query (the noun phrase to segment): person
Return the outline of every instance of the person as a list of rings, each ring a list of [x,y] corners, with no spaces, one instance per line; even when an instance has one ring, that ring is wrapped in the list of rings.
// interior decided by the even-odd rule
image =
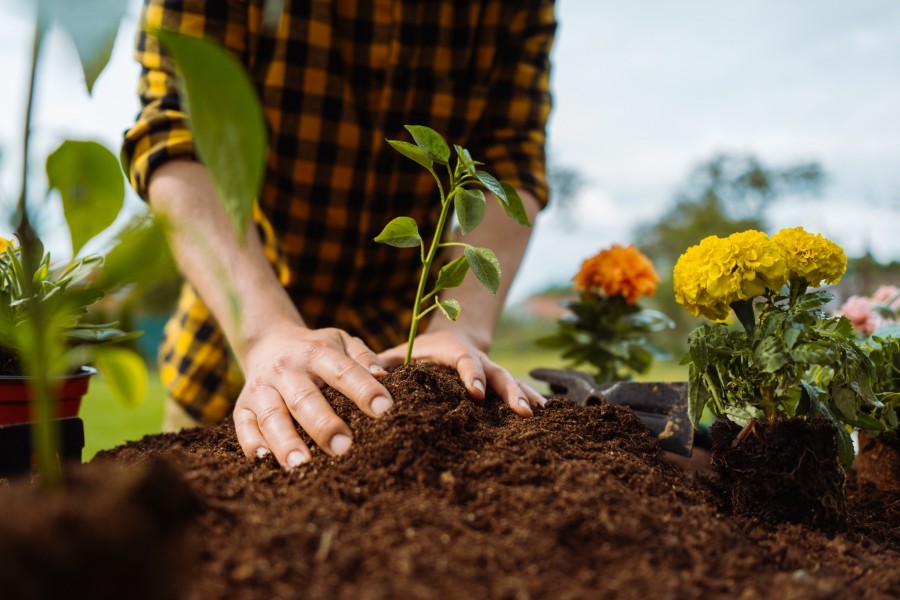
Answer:
[[[432,175],[391,148],[384,139],[406,139],[404,124],[427,125],[468,150],[500,179],[512,183],[521,197],[531,221],[548,200],[544,160],[545,128],[550,109],[549,56],[556,25],[552,0],[509,2],[501,0],[284,0],[276,29],[263,27],[262,0],[145,0],[134,53],[142,68],[138,90],[143,109],[124,136],[123,155],[133,187],[175,226],[170,241],[178,264],[186,279],[175,313],[166,326],[160,354],[162,379],[172,400],[167,407],[167,426],[218,423],[231,411],[240,445],[247,456],[271,454],[287,469],[308,461],[311,453],[297,432],[296,423],[329,455],[345,454],[352,444],[352,431],[333,411],[320,391],[326,384],[347,395],[368,417],[379,418],[394,402],[378,378],[403,360],[420,265],[418,252],[379,245],[372,240],[394,216],[413,216],[426,240],[435,230],[440,207]],[[270,130],[265,180],[244,245],[239,243],[202,164],[195,158],[188,124],[177,94],[175,66],[152,32],[162,28],[213,40],[231,50],[243,63],[257,86]],[[528,418],[542,397],[488,357],[493,330],[531,230],[514,223],[490,197],[483,223],[466,237],[466,243],[493,248],[504,270],[500,291],[493,297],[471,276],[454,292],[463,309],[455,324],[437,317],[418,335],[412,358],[454,366],[472,399],[484,399],[486,387],[494,389],[517,415]],[[233,376],[236,361],[244,382]]]

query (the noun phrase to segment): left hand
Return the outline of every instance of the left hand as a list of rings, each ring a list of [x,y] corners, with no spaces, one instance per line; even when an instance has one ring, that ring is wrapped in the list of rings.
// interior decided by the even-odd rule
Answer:
[[[447,365],[456,369],[471,397],[476,400],[484,399],[486,386],[497,392],[516,414],[522,417],[533,417],[532,406],[546,404],[546,399],[526,384],[518,381],[504,368],[491,360],[464,332],[447,329],[422,334],[416,338],[412,356],[414,360],[431,362]],[[403,364],[407,348],[406,343],[387,350],[378,355],[385,367],[397,366]]]

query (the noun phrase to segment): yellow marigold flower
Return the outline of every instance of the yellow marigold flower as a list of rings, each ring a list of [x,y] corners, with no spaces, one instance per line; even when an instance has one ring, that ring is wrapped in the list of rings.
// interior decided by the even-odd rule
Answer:
[[[787,276],[785,262],[778,247],[762,232],[751,230],[723,238],[709,236],[683,253],[674,267],[673,279],[676,300],[695,316],[702,315],[715,320],[724,320],[730,312],[730,304],[738,300],[749,300],[762,294],[767,290],[778,290],[784,285]]]
[[[8,240],[4,238],[0,237],[0,253],[4,253],[6,251],[7,247],[11,247],[14,246],[14,240]]]
[[[655,293],[659,278],[650,260],[632,245],[625,246],[613,245],[613,246],[584,261],[580,270],[573,279],[576,289],[593,292],[601,291],[607,296],[621,295],[632,306],[641,296],[649,296]]]
[[[781,229],[771,240],[780,248],[785,257],[790,279],[802,279],[815,288],[823,283],[835,284],[839,281],[846,270],[848,258],[841,247],[821,235],[807,232],[801,227]]]

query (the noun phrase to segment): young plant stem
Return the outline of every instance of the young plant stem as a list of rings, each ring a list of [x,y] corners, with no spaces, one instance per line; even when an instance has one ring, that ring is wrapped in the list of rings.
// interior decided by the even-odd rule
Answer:
[[[755,314],[752,300],[737,300],[730,305],[739,321],[742,325],[749,337],[752,338],[754,334],[756,324],[755,321]]]
[[[423,266],[414,302],[407,349],[404,364],[410,363],[415,338],[419,321],[424,314],[420,314],[421,304],[423,300],[428,276],[435,256],[440,245],[440,240],[450,208],[453,191],[449,195],[445,195],[439,179],[435,176],[441,198],[442,207],[436,230],[427,254],[423,261]],[[454,180],[452,172],[450,178],[450,186],[452,191],[454,186]]]
[[[54,418],[54,400],[49,377],[49,345],[45,337],[50,325],[44,322],[44,316],[39,303],[30,303],[27,324],[31,331],[24,332],[35,344],[23,352],[23,361],[31,378],[31,399],[34,419],[32,441],[32,452],[37,455],[42,485],[48,489],[57,489],[63,484],[56,450],[60,447],[60,434],[58,424]],[[42,41],[42,24],[39,18],[36,22],[32,51],[23,138],[22,179],[17,208],[20,219],[15,231],[20,243],[24,273],[34,273],[41,260],[40,242],[29,218],[27,208],[30,137],[38,58]],[[22,277],[25,297],[32,297],[35,293],[32,278]]]

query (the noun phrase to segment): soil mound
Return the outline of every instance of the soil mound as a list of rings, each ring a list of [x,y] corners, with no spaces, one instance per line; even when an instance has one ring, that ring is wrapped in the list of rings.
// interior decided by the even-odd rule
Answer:
[[[314,448],[311,463],[287,473],[272,458],[249,460],[240,452],[231,423],[212,429],[148,437],[100,455],[96,461],[128,466],[162,455],[178,465],[190,489],[206,503],[193,527],[194,566],[188,598],[268,599],[273,598],[641,598],[900,598],[900,497],[850,485],[848,530],[833,538],[799,525],[774,525],[719,513],[707,487],[670,465],[639,420],[628,410],[612,405],[581,407],[554,399],[532,419],[518,419],[492,394],[484,402],[471,401],[454,372],[431,365],[414,365],[394,370],[383,380],[396,401],[391,411],[378,421],[367,418],[339,393],[326,390],[329,400],[354,431],[355,444],[347,455],[333,459]]]

